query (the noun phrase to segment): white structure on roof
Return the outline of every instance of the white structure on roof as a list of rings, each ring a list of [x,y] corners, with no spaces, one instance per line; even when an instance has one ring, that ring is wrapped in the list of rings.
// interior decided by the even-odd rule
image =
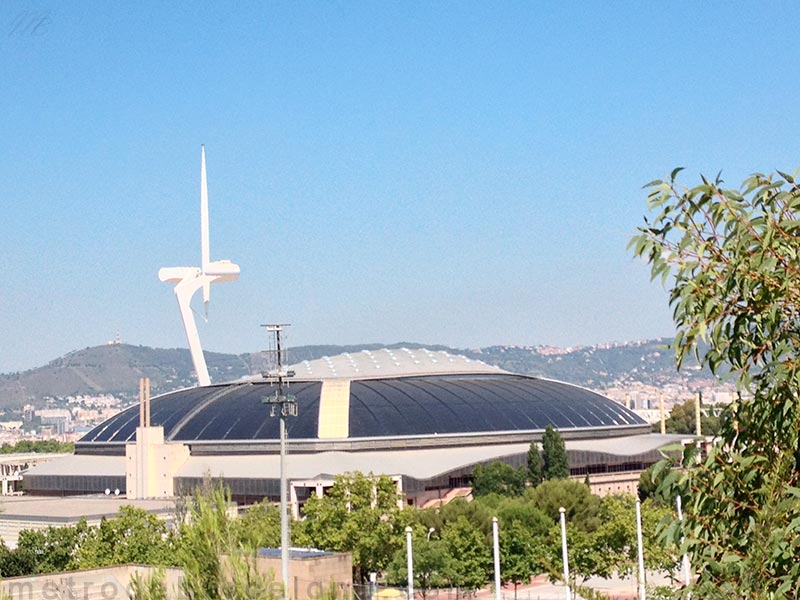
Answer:
[[[194,367],[200,386],[206,386],[211,384],[193,313],[190,304],[193,296],[201,287],[207,317],[211,283],[237,280],[240,273],[240,267],[228,260],[210,261],[208,198],[205,155],[204,146],[201,146],[201,267],[166,267],[159,270],[159,279],[163,282],[177,283],[174,290],[178,303]]]
[[[498,367],[462,356],[450,354],[444,351],[432,351],[424,348],[412,350],[407,348],[392,349],[384,348],[376,351],[365,350],[354,353],[345,353],[332,357],[325,357],[311,361],[306,360],[291,367],[299,377],[328,379],[332,378],[351,379],[362,379],[402,376],[455,374],[475,373],[480,374],[507,373]]]

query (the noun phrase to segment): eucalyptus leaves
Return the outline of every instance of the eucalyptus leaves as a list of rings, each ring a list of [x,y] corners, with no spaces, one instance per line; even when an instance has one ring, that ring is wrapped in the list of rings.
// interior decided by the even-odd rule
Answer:
[[[678,367],[691,352],[717,375],[735,379],[742,395],[724,417],[718,442],[700,466],[666,476],[663,487],[673,496],[681,493],[687,504],[685,527],[681,533],[676,522],[665,530],[666,537],[678,545],[685,534],[684,549],[689,550],[698,579],[692,590],[693,598],[800,598],[800,490],[798,486],[800,404],[800,193],[795,174],[752,175],[737,189],[726,188],[719,176],[713,181],[703,178],[697,187],[682,187],[676,178],[682,169],[675,169],[668,180],[648,183],[648,207],[653,214],[629,244],[635,255],[648,261],[652,276],[668,284],[677,332],[674,347]]]

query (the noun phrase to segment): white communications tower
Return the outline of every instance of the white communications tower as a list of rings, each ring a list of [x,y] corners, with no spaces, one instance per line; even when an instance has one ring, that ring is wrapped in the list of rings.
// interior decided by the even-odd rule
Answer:
[[[228,260],[210,261],[208,199],[205,153],[204,146],[201,147],[201,267],[166,267],[159,270],[159,279],[163,282],[176,283],[174,290],[177,299],[194,367],[200,387],[210,385],[210,380],[191,305],[191,300],[196,291],[202,288],[206,317],[210,298],[210,284],[218,282],[233,281],[239,278],[240,267]]]

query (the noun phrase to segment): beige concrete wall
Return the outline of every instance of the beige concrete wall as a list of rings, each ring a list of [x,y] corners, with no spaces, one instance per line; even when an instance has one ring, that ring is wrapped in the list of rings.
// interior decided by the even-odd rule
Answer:
[[[294,559],[290,561],[290,579],[291,585],[290,594],[293,600],[317,600],[333,583],[341,591],[349,593],[352,587],[352,555],[345,553],[310,558]],[[281,558],[258,557],[257,562],[257,569],[264,574],[271,573],[274,580],[279,582],[281,570]]]
[[[0,582],[0,590],[9,595],[11,600],[130,600],[129,591],[134,577],[148,578],[157,572],[156,567],[137,565],[122,565],[111,567],[24,577],[7,578]],[[349,593],[352,587],[352,559],[350,554],[335,554],[315,558],[293,559],[290,564],[290,574],[292,585],[290,592],[293,600],[317,600],[333,583],[343,592]],[[163,570],[168,598],[175,599],[184,598],[181,589],[183,570],[178,568],[167,568]],[[280,578],[280,559],[258,557],[256,565],[259,571],[266,575],[271,574],[272,579],[277,582]]]
[[[174,476],[189,457],[189,450],[187,446],[177,443],[164,443],[163,427],[136,427],[137,442],[126,445],[126,493],[128,499],[157,498],[168,498],[174,496]]]
[[[129,600],[129,590],[134,576],[145,577],[151,576],[157,571],[154,567],[135,565],[123,565],[113,567],[35,576],[10,578],[0,581],[0,589],[13,600]],[[169,568],[163,569],[168,598],[181,598],[180,585],[183,575],[181,569]]]

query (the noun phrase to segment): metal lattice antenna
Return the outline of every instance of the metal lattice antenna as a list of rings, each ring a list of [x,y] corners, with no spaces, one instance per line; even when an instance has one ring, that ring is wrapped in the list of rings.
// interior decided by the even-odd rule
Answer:
[[[289,379],[295,376],[295,372],[286,370],[286,350],[283,344],[282,337],[283,329],[291,325],[288,324],[266,324],[261,327],[265,327],[268,333],[272,333],[269,348],[266,353],[266,370],[262,371],[262,377],[269,381],[272,386],[276,388],[275,393],[265,398],[263,402],[271,407],[270,417],[275,417],[279,409],[281,416],[297,416],[296,398],[288,393]]]
[[[288,379],[295,375],[294,371],[287,371],[285,365],[285,350],[282,343],[281,333],[288,324],[267,324],[262,326],[266,328],[268,333],[272,333],[268,355],[267,370],[261,374],[272,386],[277,388],[274,393],[266,397],[261,401],[270,406],[270,417],[280,416],[280,500],[281,522],[281,577],[283,585],[283,600],[289,600],[289,547],[290,543],[288,503],[288,486],[286,470],[286,417],[298,415],[296,398],[288,393],[289,384]],[[274,356],[274,369],[268,369],[272,361],[268,359]]]

